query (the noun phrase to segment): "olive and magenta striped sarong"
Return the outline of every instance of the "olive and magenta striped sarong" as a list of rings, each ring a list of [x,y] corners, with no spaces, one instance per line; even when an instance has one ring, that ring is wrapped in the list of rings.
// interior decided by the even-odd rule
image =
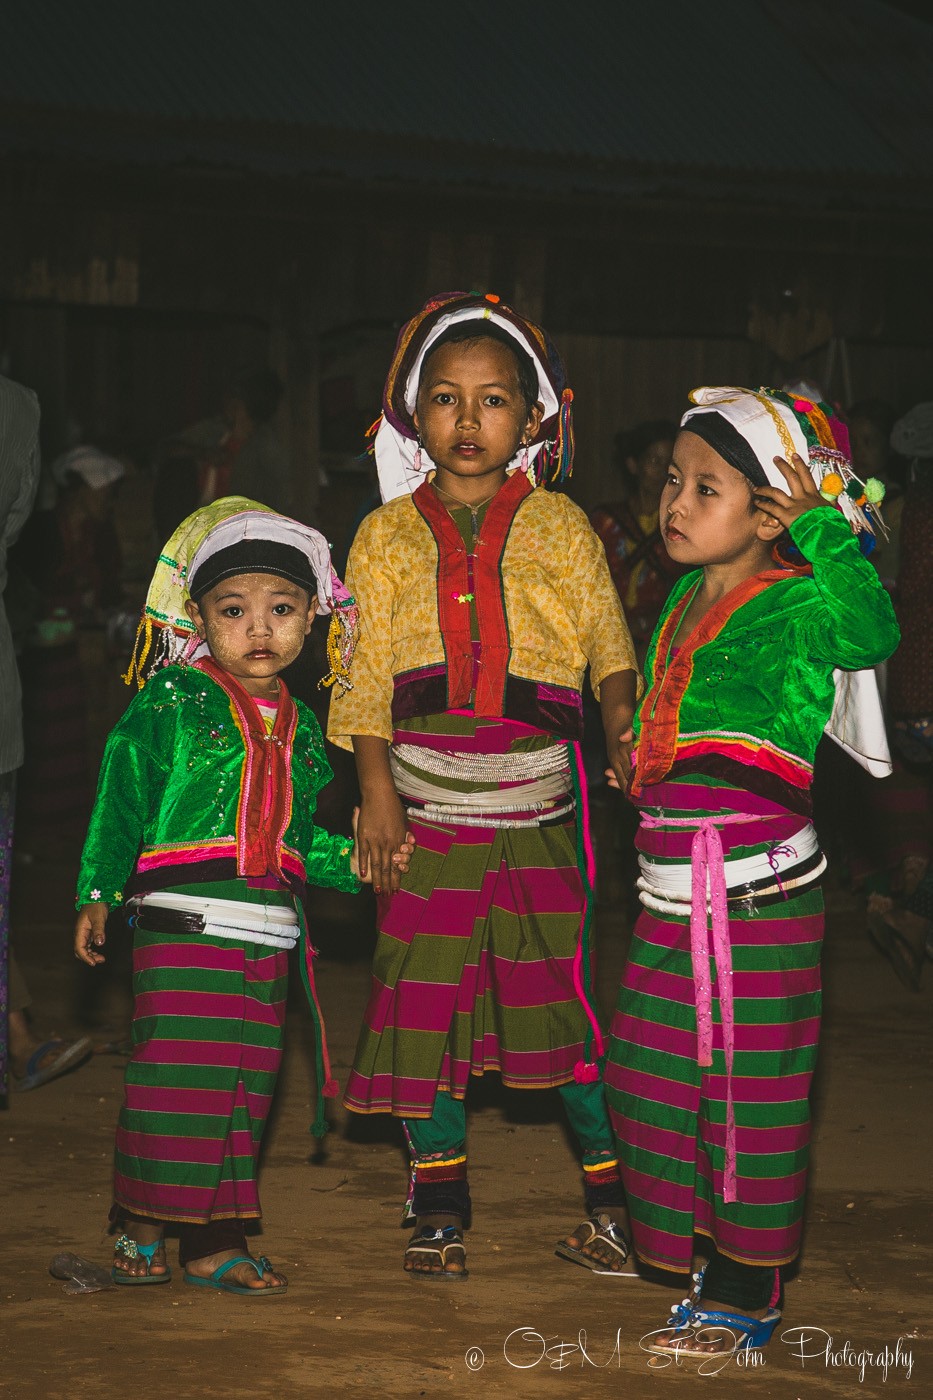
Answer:
[[[508,1087],[541,1089],[571,1082],[591,1024],[577,987],[589,991],[589,966],[581,941],[586,905],[585,885],[578,864],[575,820],[566,818],[553,825],[502,827],[461,824],[455,818],[427,821],[408,815],[418,843],[399,893],[382,898],[371,993],[344,1102],[349,1109],[360,1113],[387,1112],[410,1119],[430,1118],[438,1089],[462,1099],[471,1076],[497,1070]],[[408,724],[395,740],[444,752],[506,753],[550,746],[554,738],[517,722],[451,713]],[[483,790],[466,780],[454,785],[462,792]]]
[[[114,1198],[117,1204],[135,1215],[199,1225],[226,1218],[248,1218],[261,1216],[256,1177],[257,1156],[281,1060],[288,971],[288,952],[223,939],[153,933],[136,928],[134,946],[134,988],[133,1053],[126,1070],[125,1093],[116,1135]]]
[[[728,907],[728,930],[732,967],[733,1049],[731,1091],[735,1128],[735,1192],[725,1190],[727,1083],[722,1014],[712,936],[708,933],[712,1012],[712,1066],[698,1065],[697,1003],[689,917],[644,910],[637,922],[613,1020],[605,1081],[610,1113],[617,1138],[636,1251],[645,1262],[670,1270],[689,1271],[695,1232],[711,1237],[720,1252],[743,1263],[768,1266],[791,1262],[799,1251],[806,1188],[810,1133],[809,1090],[817,1053],[821,1004],[820,962],[824,907],[819,885],[813,884],[749,911]],[[703,818],[747,813],[747,819],[719,827],[728,872],[730,859],[744,859],[788,847],[806,820],[772,800],[707,780],[686,778],[645,788],[641,803],[655,823],[640,828],[637,845],[651,860],[689,865],[694,832]]]

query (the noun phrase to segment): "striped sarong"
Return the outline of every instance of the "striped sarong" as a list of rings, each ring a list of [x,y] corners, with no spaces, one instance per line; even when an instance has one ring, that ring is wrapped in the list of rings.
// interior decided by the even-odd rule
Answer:
[[[820,959],[823,929],[822,893],[817,885],[752,912],[730,911],[728,926],[732,960],[733,1056],[731,1083],[735,1128],[736,1200],[724,1200],[727,1086],[722,1023],[712,939],[708,948],[712,994],[712,1066],[698,1065],[697,1013],[689,918],[644,911],[637,922],[613,1020],[605,1079],[610,1112],[618,1142],[636,1250],[644,1262],[679,1272],[691,1268],[694,1232],[711,1237],[720,1252],[750,1265],[780,1265],[797,1257],[802,1227],[810,1141],[809,1089],[817,1052],[821,1004]],[[642,805],[663,824],[639,828],[638,849],[657,860],[688,863],[693,833],[688,826],[662,823],[746,813],[749,821],[721,826],[726,861],[751,857],[792,839],[804,820],[772,800],[704,780],[683,779],[645,789]]]
[[[498,828],[408,818],[418,843],[400,892],[382,899],[371,993],[344,1102],[349,1109],[360,1113],[388,1112],[407,1118],[429,1118],[439,1089],[462,1099],[471,1076],[497,1070],[508,1087],[540,1089],[572,1082],[591,1025],[578,987],[589,1000],[589,958],[580,945],[588,896],[578,862],[576,824],[571,818],[554,825]],[[410,722],[395,740],[450,752],[500,753],[549,746],[554,739],[517,722],[452,713],[429,718],[419,730]],[[466,781],[463,790],[479,790]]]
[[[261,1216],[256,1179],[257,1156],[281,1060],[289,957],[285,951],[194,935],[174,936],[135,929],[133,1053],[126,1070],[124,1103],[119,1116],[116,1138],[114,1195],[116,1204],[137,1215],[198,1225],[225,1218],[248,1218]]]

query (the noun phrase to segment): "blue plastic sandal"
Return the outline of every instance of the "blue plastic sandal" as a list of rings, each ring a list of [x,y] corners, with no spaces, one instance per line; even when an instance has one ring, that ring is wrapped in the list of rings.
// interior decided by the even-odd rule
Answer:
[[[766,1346],[783,1314],[777,1309],[771,1308],[764,1318],[757,1318],[734,1312],[704,1310],[699,1305],[705,1269],[694,1275],[694,1287],[690,1295],[673,1308],[664,1331],[674,1333],[668,1345],[650,1342],[644,1349],[655,1354],[669,1357],[673,1354],[709,1359],[720,1355],[727,1356],[736,1351],[760,1348]],[[715,1336],[701,1336],[705,1331],[725,1330],[732,1334],[732,1342],[724,1345],[719,1352],[701,1350],[689,1343],[707,1344],[716,1340]]]
[[[163,1274],[152,1274],[150,1270],[154,1255],[159,1249],[164,1247],[164,1239],[157,1240],[150,1245],[142,1245],[124,1233],[115,1241],[114,1252],[119,1253],[132,1261],[141,1256],[146,1260],[147,1272],[141,1275],[131,1275],[113,1265],[111,1272],[112,1283],[121,1286],[133,1286],[156,1285],[170,1282],[172,1276],[170,1267]]]
[[[23,1076],[13,1081],[13,1087],[19,1092],[30,1091],[77,1067],[90,1057],[93,1051],[93,1041],[88,1037],[83,1037],[71,1043],[58,1038],[53,1038],[39,1045],[29,1058]],[[43,1060],[54,1051],[59,1051],[50,1062],[43,1065]]]
[[[284,1295],[287,1291],[287,1281],[280,1285],[256,1288],[226,1280],[227,1273],[237,1265],[249,1264],[261,1280],[267,1273],[278,1274],[267,1257],[261,1256],[258,1260],[248,1255],[241,1255],[227,1261],[221,1265],[207,1278],[199,1277],[186,1272],[183,1281],[188,1284],[243,1296],[258,1298]]]

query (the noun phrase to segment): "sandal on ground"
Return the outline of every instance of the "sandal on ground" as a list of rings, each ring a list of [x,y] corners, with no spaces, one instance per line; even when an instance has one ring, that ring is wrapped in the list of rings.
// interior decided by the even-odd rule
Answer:
[[[30,1091],[75,1068],[91,1056],[94,1047],[90,1037],[82,1037],[71,1043],[58,1038],[48,1040],[37,1047],[29,1057],[24,1074],[13,1082],[13,1087],[19,1092]],[[45,1058],[57,1050],[53,1057],[46,1065],[41,1064]]]
[[[147,1273],[139,1275],[131,1275],[114,1265],[111,1270],[111,1277],[113,1284],[121,1286],[139,1286],[164,1284],[171,1281],[171,1269],[167,1267],[164,1273],[152,1274],[151,1267],[154,1254],[160,1249],[164,1248],[164,1239],[159,1239],[149,1245],[142,1244],[123,1233],[114,1243],[114,1253],[132,1261],[140,1257],[146,1260]]]
[[[412,1235],[404,1253],[405,1269],[410,1277],[438,1281],[460,1281],[468,1278],[462,1231],[454,1226],[434,1229],[426,1225]],[[416,1260],[439,1264],[440,1268],[417,1269],[413,1266]],[[448,1268],[448,1255],[451,1251],[455,1260],[463,1266],[456,1270]]]
[[[572,1234],[578,1238],[583,1237],[583,1244],[577,1248],[564,1241],[557,1242],[555,1253],[560,1257],[581,1265],[600,1275],[618,1277],[638,1277],[634,1264],[626,1269],[631,1253],[630,1243],[621,1228],[606,1213],[589,1217]],[[618,1263],[618,1268],[607,1267],[601,1260],[585,1253],[584,1249],[595,1240],[608,1246]]]
[[[912,992],[920,992],[920,974],[923,956],[915,953],[907,939],[885,919],[884,914],[876,911],[869,911],[867,921],[869,936],[875,947],[890,961],[899,980]]]
[[[267,1273],[279,1275],[267,1257],[261,1256],[258,1260],[249,1255],[239,1255],[220,1265],[209,1277],[199,1277],[186,1272],[183,1281],[188,1284],[243,1296],[259,1298],[286,1294],[288,1286],[286,1281],[278,1286],[268,1286],[264,1288],[256,1288],[226,1280],[227,1273],[239,1264],[249,1264],[261,1280]]]
[[[663,1345],[656,1341],[642,1342],[642,1349],[660,1356],[692,1356],[702,1359],[728,1356],[737,1351],[762,1348],[768,1343],[783,1313],[772,1307],[761,1319],[736,1312],[702,1309],[700,1296],[704,1270],[694,1276],[694,1287],[690,1295],[672,1309],[671,1315],[661,1333],[671,1332],[669,1344]],[[718,1350],[709,1350],[710,1345],[721,1339],[722,1343]]]

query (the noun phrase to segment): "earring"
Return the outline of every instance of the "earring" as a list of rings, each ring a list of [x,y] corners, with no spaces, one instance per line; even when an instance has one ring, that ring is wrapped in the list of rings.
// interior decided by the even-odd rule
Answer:
[[[416,452],[414,457],[413,466],[414,471],[418,473],[422,472],[422,450],[423,444],[419,434],[417,438],[417,445]]]
[[[522,444],[523,450],[519,465],[520,470],[527,473],[529,466],[529,457],[528,444],[523,439]]]

